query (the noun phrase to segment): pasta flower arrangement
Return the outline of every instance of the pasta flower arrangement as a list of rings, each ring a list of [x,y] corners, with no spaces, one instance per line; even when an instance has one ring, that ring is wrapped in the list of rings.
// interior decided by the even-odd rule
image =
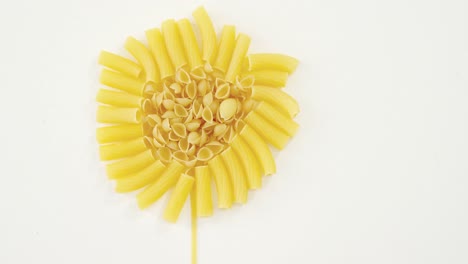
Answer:
[[[142,189],[137,195],[138,206],[143,209],[148,207],[173,188],[163,216],[167,221],[176,222],[184,204],[190,195],[192,208],[192,223],[196,226],[196,217],[204,217],[213,215],[212,180],[216,186],[218,208],[229,208],[235,203],[245,204],[248,200],[248,190],[261,188],[262,176],[274,174],[277,168],[268,144],[281,150],[298,129],[298,124],[291,119],[300,111],[296,100],[281,90],[285,85],[288,77],[298,65],[298,60],[289,56],[278,54],[247,54],[251,37],[242,33],[236,34],[235,26],[225,25],[218,39],[211,20],[202,6],[192,13],[202,38],[200,47],[191,22],[187,19],[164,21],[160,27],[146,30],[146,45],[132,37],[126,39],[125,48],[136,60],[132,60],[106,51],[100,53],[99,62],[104,68],[100,76],[100,83],[112,89],[102,88],[97,92],[97,100],[100,104],[97,110],[97,121],[107,125],[96,128],[101,161],[114,161],[105,165],[108,177],[116,182],[116,191],[123,193]]]

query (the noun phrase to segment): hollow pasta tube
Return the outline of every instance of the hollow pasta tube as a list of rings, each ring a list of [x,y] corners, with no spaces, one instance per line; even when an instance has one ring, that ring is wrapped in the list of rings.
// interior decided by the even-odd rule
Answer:
[[[147,83],[150,82],[155,84],[160,82],[160,77],[158,68],[154,59],[147,47],[139,41],[132,37],[128,37],[125,44],[125,48],[142,66],[144,70],[145,74],[145,79]]]
[[[110,87],[124,91],[134,95],[141,96],[143,92],[144,83],[138,79],[133,78],[123,74],[106,69],[103,69],[100,76],[100,82],[105,85]]]
[[[297,132],[299,125],[294,121],[287,116],[280,112],[274,107],[270,104],[266,102],[260,102],[255,110],[259,114],[269,122],[284,132],[289,136],[293,136]]]
[[[192,14],[199,29],[201,34],[202,40],[202,59],[207,62],[213,65],[216,54],[217,42],[216,33],[212,22],[209,16],[206,11],[203,7],[198,7]]]
[[[155,28],[146,31],[146,35],[148,43],[149,48],[159,67],[161,79],[165,79],[174,76],[175,72],[166,48],[162,33],[159,28]]]
[[[252,111],[246,116],[245,121],[251,127],[264,139],[270,144],[274,147],[280,150],[284,148],[288,141],[290,137],[284,132],[269,122],[255,111]]]
[[[116,179],[116,189],[115,187],[116,192],[121,193],[129,192],[137,190],[146,186],[154,182],[159,178],[166,167],[161,161],[157,160],[147,167],[131,176],[119,179]]]
[[[151,163],[155,162],[155,160],[150,149],[149,149],[134,156],[133,156],[117,161],[113,163],[107,164],[106,168],[107,174],[110,179],[115,179],[129,176],[134,173],[139,171],[150,165]]]
[[[258,159],[250,148],[240,136],[236,135],[231,144],[231,146],[239,159],[244,169],[246,176],[247,182],[249,189],[259,189],[262,185],[262,170],[259,163]]]
[[[104,123],[113,123],[117,124],[126,123],[133,123],[138,124],[141,120],[141,112],[139,108],[125,108],[99,105],[97,111],[96,118],[97,122]]]
[[[131,140],[110,144],[100,145],[99,149],[100,155],[100,159],[104,161],[120,159],[126,157],[132,156],[142,152],[147,148],[142,137]]]
[[[288,75],[288,73],[283,71],[269,70],[257,70],[259,71],[254,71],[245,73],[245,75],[251,75],[254,77],[255,81],[255,85],[262,85],[271,87],[276,88],[281,88],[285,86],[287,81]]]
[[[138,138],[143,136],[143,132],[142,128],[140,124],[127,124],[123,125],[120,125],[100,127],[96,129],[96,135],[98,143],[102,144],[126,141],[132,139]]]
[[[186,60],[183,47],[177,25],[173,19],[169,19],[162,23],[162,32],[168,53],[169,56],[176,70],[187,64],[187,60]]]
[[[297,59],[287,55],[271,53],[258,53],[256,54],[250,54],[247,56],[248,66],[248,71],[265,70],[273,70],[286,72],[290,74],[294,72],[300,62]]]
[[[159,179],[137,194],[137,199],[139,208],[142,209],[146,208],[155,202],[172,187],[176,184],[181,174],[184,170],[185,166],[175,160],[172,160],[162,174]]]
[[[240,33],[237,38],[234,50],[232,56],[225,78],[227,81],[232,83],[240,72],[241,71],[242,63],[245,57],[249,47],[250,43],[250,38],[247,34]]]
[[[218,51],[214,65],[214,67],[224,73],[227,71],[232,55],[235,45],[235,27],[230,25],[225,25],[222,30],[221,35]]]
[[[110,52],[105,51],[101,51],[98,59],[98,63],[105,67],[109,68],[116,71],[134,78],[138,78],[142,72],[142,68],[138,64],[131,60]]]
[[[140,107],[144,99],[143,97],[130,94],[122,92],[109,90],[107,89],[101,88],[98,92],[96,97],[96,101],[101,103],[118,107]]]
[[[210,171],[208,166],[196,166],[195,169],[195,189],[196,189],[195,193],[197,209],[197,216],[201,217],[205,217],[213,215],[213,205],[211,189],[211,182]]]
[[[168,203],[165,209],[163,214],[163,218],[169,222],[176,222],[185,203],[192,189],[194,182],[194,177],[184,174],[182,174],[179,178],[171,195]]]
[[[233,202],[232,185],[229,178],[226,168],[220,156],[218,155],[208,162],[208,165],[210,169],[211,175],[213,175],[214,180],[216,188],[218,195],[218,208],[230,208]]]
[[[180,34],[187,58],[189,65],[190,69],[193,70],[203,65],[203,62],[200,53],[195,34],[194,33],[192,25],[188,19],[180,19],[177,23]]]
[[[245,173],[244,169],[239,159],[230,146],[221,154],[222,160],[223,160],[231,180],[233,188],[233,194],[234,202],[245,204],[247,201],[248,191]]]
[[[259,136],[255,130],[246,124],[240,133],[240,135],[243,140],[251,149],[254,154],[254,156],[258,158],[261,167],[264,175],[269,175],[276,173],[276,165],[271,151],[263,139]]]
[[[273,106],[279,111],[283,113],[292,118],[296,116],[299,112],[299,106],[296,100],[292,97],[286,93],[279,89],[275,89],[270,87],[254,85],[252,88],[252,93],[251,98],[257,101],[264,101],[269,103]]]

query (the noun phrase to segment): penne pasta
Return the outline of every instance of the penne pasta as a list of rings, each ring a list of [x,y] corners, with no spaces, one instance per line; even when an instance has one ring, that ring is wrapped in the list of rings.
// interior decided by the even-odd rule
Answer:
[[[206,11],[203,7],[199,7],[193,12],[193,16],[200,31],[202,40],[202,59],[212,65],[213,65],[216,54],[217,43],[216,34],[214,27],[210,18]]]
[[[280,129],[284,132],[289,136],[293,136],[298,130],[299,126],[296,122],[275,109],[272,105],[266,102],[260,102],[255,110],[255,112],[262,116],[265,119],[276,127]]]
[[[96,101],[101,103],[118,107],[141,107],[144,98],[143,97],[130,94],[101,88],[98,92],[96,97]]]
[[[224,73],[227,71],[234,49],[235,45],[235,37],[236,39],[235,30],[234,26],[227,25],[222,28],[220,43],[219,44],[218,53],[215,60],[214,67]]]
[[[153,163],[142,170],[138,172],[131,176],[119,179],[116,179],[116,186],[115,190],[119,193],[131,192],[139,189],[145,187],[145,186],[154,182],[161,176],[166,167],[160,160],[153,162]]]
[[[135,78],[139,78],[142,71],[141,67],[136,63],[131,60],[107,51],[101,51],[98,59],[98,63],[105,67],[109,68],[118,72],[129,76]]]
[[[273,106],[279,111],[283,113],[292,118],[296,116],[299,112],[299,108],[298,104],[296,100],[286,93],[279,89],[274,89],[270,87],[256,85],[252,87],[252,93],[251,98],[259,102],[263,101],[267,102]]]
[[[189,66],[192,71],[197,68],[203,66],[203,64],[198,45],[191,23],[188,19],[180,19],[177,23],[180,34],[187,58]]]
[[[218,195],[218,208],[230,208],[233,202],[232,185],[229,178],[228,173],[224,164],[220,156],[218,155],[208,162],[208,167],[209,165],[211,175],[213,175],[214,180],[216,188]]]
[[[117,161],[113,163],[107,164],[106,168],[107,174],[110,179],[115,179],[130,176],[130,175],[143,169],[151,164],[156,161],[152,155],[152,151],[149,149],[134,156],[130,157]]]
[[[194,182],[194,178],[186,174],[182,174],[179,178],[175,187],[171,195],[168,203],[165,209],[163,216],[164,219],[170,222],[176,222],[185,203],[192,189]]]
[[[262,185],[262,170],[260,166],[258,158],[255,155],[250,148],[241,137],[237,135],[232,141],[231,146],[241,163],[246,174],[247,182],[249,189],[259,189]]]
[[[107,69],[103,69],[100,78],[100,82],[105,85],[110,87],[124,91],[134,95],[141,96],[143,93],[144,83],[137,79],[135,79],[117,72],[112,71]]]
[[[175,72],[166,48],[162,33],[159,28],[154,28],[146,31],[146,35],[148,43],[149,48],[154,57],[159,68],[161,78],[164,79],[174,76]]]
[[[290,74],[294,72],[298,65],[299,61],[293,57],[281,54],[269,53],[259,53],[257,54],[249,54],[247,57],[248,67],[248,71],[267,70],[272,70],[286,72]]]
[[[140,209],[146,208],[155,202],[172,187],[176,184],[182,172],[184,171],[185,167],[181,164],[175,160],[172,160],[171,162],[164,171],[158,180],[153,183],[146,188],[137,195],[137,199]]]
[[[245,143],[249,146],[254,154],[254,156],[258,158],[260,164],[264,175],[269,175],[276,173],[276,167],[274,159],[270,149],[268,147],[264,140],[259,136],[255,130],[248,125],[245,125],[240,133],[240,136]]]
[[[137,138],[132,140],[115,143],[112,144],[100,145],[99,149],[100,155],[101,160],[106,161],[111,160],[115,160],[135,155],[142,152],[147,148],[144,142],[143,136],[142,138]]]
[[[244,75],[251,75],[254,77],[255,81],[255,85],[262,85],[271,87],[276,88],[281,88],[285,86],[287,81],[288,76],[287,72],[272,70],[260,70],[256,71],[248,72]]]
[[[260,115],[255,111],[248,113],[244,121],[251,127],[264,139],[270,144],[276,148],[280,150],[284,148],[288,141],[290,137],[284,132],[276,127],[266,120]]]
[[[247,202],[248,192],[247,184],[245,176],[245,172],[241,163],[239,159],[230,146],[224,152],[220,154],[223,161],[226,166],[226,170],[230,176],[233,188],[233,194],[234,202],[245,204]]]
[[[132,37],[128,37],[125,44],[125,48],[142,66],[144,70],[146,83],[150,82],[151,83],[156,84],[160,82],[160,77],[158,68],[154,59],[149,50],[139,41]]]
[[[237,38],[235,46],[229,66],[225,77],[226,81],[233,83],[240,72],[241,71],[242,63],[245,57],[249,47],[250,43],[250,37],[245,34],[241,33],[240,33]]]
[[[211,188],[211,182],[210,171],[208,166],[199,166],[195,168],[195,189],[196,189],[195,193],[197,209],[197,216],[202,217],[211,216],[213,213],[213,206]]]
[[[133,123],[138,124],[141,120],[141,113],[140,109],[136,108],[124,108],[108,106],[100,105],[99,104],[96,116],[97,122],[104,123],[113,123],[117,124],[128,123]]]
[[[143,136],[143,131],[141,125],[130,124],[128,125],[120,125],[100,127],[96,129],[96,135],[98,143],[102,144],[126,141],[132,139],[138,138]]]
[[[173,19],[169,19],[162,23],[162,34],[163,34],[168,54],[176,70],[186,65],[187,61],[185,56],[184,51],[179,32],[177,28],[177,25]]]

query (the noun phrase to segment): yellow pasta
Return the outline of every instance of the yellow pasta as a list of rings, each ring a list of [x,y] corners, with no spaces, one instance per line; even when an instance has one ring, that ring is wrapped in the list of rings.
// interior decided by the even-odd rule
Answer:
[[[255,130],[248,125],[245,125],[240,134],[241,137],[249,147],[250,147],[254,154],[259,160],[259,162],[263,171],[263,174],[268,175],[274,174],[276,171],[276,167],[274,159],[270,149],[268,147],[264,140],[259,136]]]
[[[102,144],[109,143],[119,142],[137,138],[143,136],[143,131],[141,125],[131,124],[125,125],[120,125],[100,127],[96,129],[96,135],[98,143]]]
[[[280,112],[276,110],[273,106],[266,102],[260,102],[255,110],[259,114],[269,122],[284,132],[289,136],[293,136],[297,132],[299,125],[294,121]]]
[[[281,54],[269,53],[258,53],[256,54],[250,54],[247,56],[248,66],[248,71],[265,70],[273,70],[286,72],[290,74],[294,72],[298,65],[299,61],[293,57]]]
[[[154,162],[145,168],[131,176],[123,178],[116,179],[116,186],[115,190],[120,193],[131,192],[137,190],[146,186],[156,181],[162,174],[166,167],[160,160]]]
[[[192,71],[197,68],[203,65],[203,64],[196,38],[191,24],[188,19],[180,19],[177,23],[180,34],[187,58],[188,60],[189,66]]]
[[[179,179],[171,195],[168,203],[166,207],[163,215],[164,219],[170,222],[176,222],[179,216],[184,204],[186,201],[192,189],[194,182],[194,177],[184,174],[182,174]]]
[[[146,35],[148,43],[149,48],[159,67],[161,79],[165,79],[174,76],[175,72],[166,48],[162,33],[159,28],[156,28],[146,31]]]
[[[144,83],[141,81],[122,74],[117,72],[111,71],[107,69],[103,69],[100,78],[100,82],[105,85],[110,87],[124,91],[134,95],[141,96],[143,92],[144,87]]]
[[[115,179],[124,177],[129,176],[134,173],[148,166],[155,161],[155,160],[150,149],[143,152],[134,156],[130,157],[117,161],[113,163],[107,164],[106,169],[109,179]]]
[[[136,124],[140,122],[141,118],[141,114],[140,109],[136,108],[125,108],[106,106],[100,105],[98,108],[96,118],[98,122],[105,123],[117,123],[115,124],[124,123],[134,123]]]
[[[255,85],[262,85],[271,87],[276,88],[281,88],[285,86],[287,81],[288,76],[287,72],[272,70],[257,70],[259,71],[254,71],[246,73],[245,75],[251,75],[254,77],[255,81]]]
[[[277,89],[274,89],[270,87],[256,85],[252,87],[252,93],[251,98],[257,101],[263,101],[267,102],[273,106],[279,111],[283,113],[292,118],[296,116],[299,112],[299,107],[297,101],[289,95],[281,90]]]
[[[219,44],[218,53],[215,60],[214,67],[224,73],[226,72],[230,62],[235,45],[235,27],[233,26],[227,25],[222,28],[220,43]]]
[[[157,67],[156,63],[149,50],[139,41],[132,37],[128,37],[125,44],[125,47],[130,54],[141,64],[144,70],[145,74],[145,79],[147,83],[150,82],[155,84],[160,82],[160,78],[159,71]]]
[[[142,103],[144,98],[143,97],[130,94],[101,88],[98,92],[96,97],[96,101],[101,103],[110,105],[118,107],[140,107]]]
[[[262,185],[262,170],[259,163],[258,159],[249,147],[240,136],[236,136],[232,141],[231,146],[239,159],[242,165],[246,175],[247,182],[249,189],[259,189]]]
[[[241,71],[242,63],[247,52],[250,44],[250,37],[245,34],[241,33],[240,33],[237,38],[235,46],[229,66],[227,72],[225,76],[226,81],[230,82],[232,83],[240,72]]]
[[[177,28],[177,25],[173,19],[169,19],[162,23],[162,33],[164,37],[165,42],[168,53],[173,65],[175,66],[176,70],[182,67],[187,64],[187,60],[186,60],[179,32]]]
[[[208,164],[210,171],[213,176],[217,191],[218,195],[218,208],[230,208],[233,202],[232,185],[229,178],[228,173],[224,164],[220,156],[216,155]]]
[[[202,217],[211,216],[213,213],[213,206],[211,188],[211,181],[210,172],[208,166],[199,166],[195,168],[195,185],[196,189],[195,194],[196,194],[197,216]]]
[[[136,139],[110,144],[100,145],[99,149],[101,161],[102,160],[106,161],[111,160],[115,160],[126,157],[135,155],[142,152],[147,149],[147,148],[142,137]]]
[[[234,202],[241,203],[243,204],[247,202],[248,192],[247,184],[245,176],[245,172],[241,163],[239,159],[230,146],[221,155],[223,160],[227,171],[230,176],[233,188],[233,194]]]
[[[254,111],[249,113],[245,119],[245,122],[250,126],[263,138],[270,144],[276,148],[280,150],[284,148],[288,141],[290,137],[285,133],[281,130],[276,127],[266,120],[264,118]]]
[[[104,66],[116,71],[134,78],[138,78],[142,71],[141,67],[136,63],[128,59],[110,52],[105,51],[101,51],[100,55],[98,59],[98,63]]]
[[[138,204],[141,209],[146,208],[155,202],[165,193],[172,187],[176,184],[181,174],[184,170],[185,166],[173,159],[167,167],[158,180],[150,185],[145,189],[137,195]]]
[[[209,63],[213,65],[216,54],[217,43],[216,34],[214,27],[210,18],[206,11],[203,7],[199,7],[193,12],[193,16],[200,31],[202,40],[202,57],[204,61]]]

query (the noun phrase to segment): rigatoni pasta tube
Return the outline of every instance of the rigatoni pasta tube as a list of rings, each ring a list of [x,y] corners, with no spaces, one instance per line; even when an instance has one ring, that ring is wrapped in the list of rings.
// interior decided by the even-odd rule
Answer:
[[[261,116],[254,110],[247,115],[244,121],[250,126],[263,138],[270,144],[276,148],[280,150],[284,148],[288,141],[290,137],[284,132],[266,120]]]
[[[168,203],[164,211],[163,215],[164,219],[170,222],[176,222],[185,203],[192,189],[194,182],[194,177],[184,174],[182,174],[179,178],[175,187],[171,195]]]
[[[100,145],[99,149],[100,155],[101,160],[106,161],[110,160],[114,160],[135,155],[142,152],[147,148],[142,137],[131,140],[110,144]]]
[[[251,98],[257,101],[264,101],[269,103],[276,108],[281,112],[292,118],[298,114],[299,110],[299,106],[296,100],[292,97],[286,93],[279,89],[274,89],[270,87],[264,86],[254,85],[252,88],[252,93]]]
[[[180,19],[177,23],[180,34],[187,58],[189,65],[190,69],[193,70],[203,65],[203,63],[200,52],[194,32],[191,24],[188,19]]]
[[[213,24],[209,16],[206,11],[203,7],[198,7],[192,14],[200,31],[202,39],[202,59],[207,62],[213,65],[216,54],[217,43],[216,34]]]
[[[141,64],[144,70],[145,74],[145,78],[146,82],[159,83],[160,79],[159,71],[155,61],[149,50],[139,41],[132,37],[128,37],[125,44],[125,47],[130,54]]]
[[[251,75],[254,77],[256,86],[257,85],[262,85],[277,88],[281,88],[285,86],[287,81],[288,76],[287,72],[272,70],[257,70],[259,71],[254,71],[245,73],[245,75]]]
[[[260,166],[258,158],[255,155],[250,148],[239,135],[236,135],[231,144],[231,146],[239,159],[243,167],[246,174],[246,177],[249,189],[259,189],[262,185],[262,170]]]
[[[160,73],[161,78],[164,79],[169,77],[174,76],[175,72],[171,61],[167,51],[163,37],[161,31],[157,28],[146,31],[146,35],[148,43],[149,48],[153,55],[159,67]]]
[[[230,181],[228,173],[224,164],[220,156],[218,155],[208,162],[208,165],[210,169],[211,175],[213,176],[217,191],[218,195],[218,208],[229,208],[232,206],[233,200],[232,185]]]
[[[195,169],[195,186],[196,190],[195,192],[196,198],[197,212],[197,216],[201,217],[205,217],[213,215],[213,205],[211,189],[211,182],[210,171],[208,166],[196,166]]]
[[[255,130],[248,125],[245,125],[240,134],[241,137],[247,144],[251,149],[254,154],[254,156],[258,158],[260,164],[264,174],[269,175],[276,173],[276,165],[271,151],[263,139],[259,136]]]
[[[100,82],[105,85],[110,87],[124,91],[134,95],[141,96],[143,92],[144,83],[138,79],[135,79],[126,75],[106,69],[103,69],[100,78]]]
[[[248,60],[248,71],[265,70],[273,70],[287,72],[290,74],[295,71],[299,63],[299,61],[293,57],[281,54],[269,53],[260,53],[256,54],[250,54],[247,56]]]
[[[99,105],[98,107],[96,116],[97,122],[104,123],[113,123],[117,124],[124,123],[133,123],[138,124],[141,120],[141,112],[139,108],[125,108]]]
[[[123,125],[107,126],[97,128],[96,133],[97,141],[101,144],[119,142],[126,141],[132,139],[138,138],[143,136],[143,132],[142,128],[140,124],[128,124]]]
[[[118,107],[140,107],[144,99],[143,97],[130,94],[122,92],[114,91],[113,91],[106,89],[101,88],[98,92],[96,97],[96,101],[101,103],[110,105]]]
[[[153,183],[137,195],[138,206],[142,209],[146,208],[155,202],[165,193],[172,187],[176,184],[179,178],[181,173],[184,171],[185,167],[180,163],[173,159],[164,171],[158,180]]]
[[[242,65],[242,63],[245,57],[249,47],[250,43],[250,38],[247,34],[240,33],[237,38],[234,50],[232,56],[225,78],[227,81],[232,83],[234,81],[236,76],[240,73]]]
[[[134,78],[138,78],[142,71],[141,67],[136,63],[131,60],[110,52],[105,51],[101,51],[98,59],[98,63],[104,66]]]
[[[173,19],[169,19],[162,23],[162,34],[163,34],[168,54],[176,70],[187,64],[187,61],[184,52],[180,35],[178,30],[177,25]]]
[[[161,161],[157,160],[150,165],[143,169],[144,170],[139,171],[131,176],[119,179],[116,179],[116,189],[115,187],[116,192],[122,193],[134,191],[144,187],[154,182],[159,178],[166,167]]]
[[[235,27],[230,25],[225,25],[222,30],[221,35],[218,51],[214,65],[214,67],[224,73],[226,72],[230,62],[235,45]]]
[[[293,120],[286,116],[282,113],[278,111],[270,104],[266,102],[260,102],[256,108],[255,111],[267,120],[272,124],[280,129],[286,133],[287,135],[292,136],[298,131],[299,125]]]
[[[110,179],[115,179],[130,176],[131,174],[141,170],[148,166],[155,161],[155,160],[150,149],[148,150],[136,155],[117,161],[113,163],[107,164],[106,168],[107,174]]]
[[[233,194],[234,202],[241,203],[243,204],[247,202],[248,192],[247,184],[245,176],[245,172],[243,167],[237,156],[233,151],[232,147],[228,147],[221,155],[231,180],[233,188]]]

